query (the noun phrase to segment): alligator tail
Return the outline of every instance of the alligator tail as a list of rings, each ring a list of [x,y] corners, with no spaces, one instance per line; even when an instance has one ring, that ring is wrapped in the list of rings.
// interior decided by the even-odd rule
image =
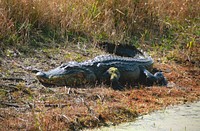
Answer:
[[[152,59],[147,53],[142,50],[137,49],[134,45],[122,44],[115,44],[108,42],[100,42],[102,43],[98,43],[97,46],[99,48],[105,51],[105,52],[119,56],[127,57],[140,58]]]

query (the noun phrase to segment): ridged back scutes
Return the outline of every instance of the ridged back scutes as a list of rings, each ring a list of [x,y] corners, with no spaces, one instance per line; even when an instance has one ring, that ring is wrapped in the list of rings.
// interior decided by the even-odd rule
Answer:
[[[150,56],[146,57],[132,57],[134,58],[130,57],[125,57],[113,55],[101,55],[96,57],[92,60],[95,62],[111,61],[119,61],[134,62],[132,61],[139,62],[148,62],[153,60]]]
[[[143,64],[148,63],[148,65],[151,64],[153,64],[153,60],[150,56],[144,57],[146,56],[135,57],[131,58],[133,57],[125,57],[113,55],[98,55],[100,56],[96,56],[94,59],[82,62],[81,61],[81,65],[92,65],[96,63],[100,63],[115,62],[123,62],[130,63],[135,62],[139,64]]]

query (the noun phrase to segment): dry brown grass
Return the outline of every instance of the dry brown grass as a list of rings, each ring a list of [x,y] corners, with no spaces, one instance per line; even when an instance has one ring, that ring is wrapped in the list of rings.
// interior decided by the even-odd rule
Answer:
[[[200,2],[197,0],[161,0],[163,1],[146,0],[142,1],[138,0],[125,0],[127,1],[121,0],[116,1],[114,0],[59,0],[12,0],[14,1],[0,0],[1,17],[0,25],[1,31],[1,39],[11,34],[13,40],[18,42],[22,39],[26,41],[22,41],[26,43],[31,36],[30,32],[41,32],[41,30],[51,29],[60,34],[64,36],[72,34],[75,32],[79,35],[83,34],[92,40],[105,39],[116,41],[121,41],[130,40],[134,36],[144,34],[146,30],[152,35],[161,35],[165,31],[165,27],[171,25],[170,20],[182,22],[188,21],[195,18],[199,18],[198,6],[200,6]],[[165,21],[167,17],[168,21]],[[19,37],[21,38],[14,38]]]
[[[0,39],[5,38],[3,37],[10,36],[8,35],[12,32],[13,26],[14,26],[12,21],[10,21],[12,20],[8,18],[8,13],[5,9],[1,9],[0,7],[1,10],[0,11],[1,11],[0,16]]]

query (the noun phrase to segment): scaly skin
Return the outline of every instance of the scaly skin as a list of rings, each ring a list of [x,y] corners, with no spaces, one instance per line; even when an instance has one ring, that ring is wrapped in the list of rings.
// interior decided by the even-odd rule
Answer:
[[[153,61],[151,57],[146,55],[138,57],[133,58],[131,57],[124,57],[112,55],[101,55],[103,56],[98,56],[91,60],[86,61],[82,62],[74,62],[74,61],[63,64],[60,66],[56,68],[46,72],[39,72],[35,75],[41,83],[45,85],[50,85],[61,86],[65,85],[72,86],[80,85],[88,83],[105,82],[109,82],[111,85],[113,89],[122,90],[123,88],[120,83],[128,82],[129,83],[140,80],[141,81],[145,80],[149,83],[156,83],[160,85],[166,85],[167,81],[166,80],[161,72],[158,72],[153,75],[149,71],[147,71],[152,69]]]

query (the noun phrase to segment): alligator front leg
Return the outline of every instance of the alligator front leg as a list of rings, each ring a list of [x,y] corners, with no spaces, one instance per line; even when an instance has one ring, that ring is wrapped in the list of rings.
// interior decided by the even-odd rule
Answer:
[[[109,80],[110,84],[111,82],[111,87],[115,90],[123,90],[123,86],[121,86],[119,82],[120,74],[119,70],[118,69],[114,67],[110,67],[103,75],[103,79],[105,80]]]
[[[142,73],[144,73],[144,76],[145,74],[147,84],[149,84],[153,85],[155,83],[159,85],[164,85],[162,86],[167,85],[167,83],[168,83],[166,79],[162,73],[163,72],[156,72],[154,75],[148,71],[148,70],[143,67],[139,68],[141,69]]]

